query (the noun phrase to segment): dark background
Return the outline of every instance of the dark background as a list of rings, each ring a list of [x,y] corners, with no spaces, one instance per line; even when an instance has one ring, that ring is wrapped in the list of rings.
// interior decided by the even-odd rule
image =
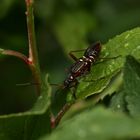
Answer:
[[[72,0],[35,0],[35,20],[37,43],[39,55],[39,59],[43,77],[46,73],[50,73],[50,79],[51,83],[61,83],[65,77],[65,69],[71,64],[71,60],[68,57],[68,51],[79,48],[82,48],[95,41],[99,40],[103,43],[105,43],[111,38],[118,34],[130,29],[140,26],[140,0]],[[32,81],[32,76],[30,71],[24,62],[14,57],[4,56],[0,56],[0,114],[14,113],[27,110],[32,106],[36,99],[36,95],[34,89],[34,85],[28,86],[17,86],[16,84],[26,83]],[[0,48],[16,50],[28,55],[28,44],[26,24],[25,9],[26,9],[24,0],[1,0],[0,7]]]

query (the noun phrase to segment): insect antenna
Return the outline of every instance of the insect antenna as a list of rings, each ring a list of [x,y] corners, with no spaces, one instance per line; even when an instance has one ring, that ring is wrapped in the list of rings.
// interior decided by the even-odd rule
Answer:
[[[66,87],[62,84],[56,84],[50,83],[51,86],[53,86],[57,87],[61,89],[64,89]]]
[[[30,82],[26,83],[16,84],[16,86],[28,86],[35,85],[39,85],[39,83],[35,83]]]

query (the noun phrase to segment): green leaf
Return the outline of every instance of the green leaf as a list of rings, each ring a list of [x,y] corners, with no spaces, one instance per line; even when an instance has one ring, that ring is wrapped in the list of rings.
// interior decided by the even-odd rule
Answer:
[[[82,79],[81,81],[80,79],[80,83],[77,89],[76,96],[78,98],[84,98],[94,94],[102,92],[109,84],[113,76],[114,77],[118,72],[119,71],[115,71],[115,72],[105,77],[91,81],[93,80],[91,79],[92,77],[90,79],[89,74],[86,79],[89,79],[88,82],[83,78]],[[105,92],[104,95],[106,94]],[[103,98],[102,96],[101,98]]]
[[[14,114],[5,115],[1,115],[0,118],[0,139],[3,140],[25,140],[29,139],[34,140],[38,137],[45,134],[50,131],[49,115],[47,110],[50,104],[50,94],[51,90],[49,85],[48,84],[44,86],[42,86],[42,91],[41,95],[38,99],[33,107],[29,110],[28,111]]]
[[[123,75],[121,71],[116,75],[115,74],[115,78],[114,76],[113,78],[109,84],[105,89],[106,90],[103,90],[100,94],[99,96],[98,94],[99,98],[99,99],[103,100],[105,96],[106,98],[106,95],[110,95],[115,92],[120,90],[121,85],[122,87],[123,78],[122,80],[123,76]]]
[[[125,59],[126,56],[129,55],[135,56],[136,59],[140,59],[140,28],[135,28],[135,29],[125,32],[120,35],[117,36],[110,40],[109,41],[109,42],[104,45],[102,45],[102,50],[100,54],[100,57],[103,58],[113,58],[111,59],[103,59],[102,61],[100,60],[97,62],[98,64],[92,66],[91,68],[91,72],[85,76],[84,76],[79,79],[79,84],[77,89],[76,90],[76,95],[77,99],[81,99],[85,98],[94,94],[100,93],[102,92],[103,93],[100,97],[102,98],[109,94],[112,94],[109,92],[115,92],[122,83],[122,77],[121,73],[116,79],[116,75],[120,73],[124,65]],[[105,93],[104,91],[107,86],[108,88],[110,83],[112,82],[112,78],[114,78],[113,83],[113,85],[115,85],[111,91]],[[71,92],[68,93],[71,94]]]
[[[112,97],[110,105],[111,110],[116,111],[122,112],[126,112],[126,105],[125,98],[125,94],[124,90],[122,90],[118,92]]]
[[[85,110],[87,111],[83,112],[69,120],[62,123],[48,138],[48,136],[40,138],[39,140],[59,140],[61,137],[61,140],[70,140],[74,139],[79,140],[86,140],[84,139],[93,140],[116,140],[125,139],[140,138],[140,120],[131,119],[124,115],[123,114],[115,113],[100,107],[99,107],[95,109]]]
[[[102,46],[102,51],[100,55],[100,57],[105,58],[110,58],[118,56],[120,56],[120,57],[113,59],[103,60],[103,62],[96,65],[93,65],[90,73],[86,77],[81,78],[80,83],[77,90],[76,94],[77,98],[84,98],[91,95],[102,92],[110,82],[113,77],[121,70],[123,66],[125,61],[125,57],[130,54],[133,56],[135,56],[135,58],[140,59],[140,28],[136,28],[132,30],[131,30],[121,34],[122,35],[117,36],[109,41],[108,43]],[[93,81],[91,82],[84,82],[86,78],[87,81]],[[122,81],[119,82],[122,83]]]
[[[136,117],[140,117],[140,63],[137,62],[132,56],[128,56],[126,60],[125,66],[124,69],[124,88],[126,95],[126,97],[127,107],[131,115]]]

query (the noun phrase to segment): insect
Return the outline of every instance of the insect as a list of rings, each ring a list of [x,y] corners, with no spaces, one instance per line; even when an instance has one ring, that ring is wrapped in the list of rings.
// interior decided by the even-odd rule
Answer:
[[[76,87],[78,83],[78,78],[79,78],[84,75],[88,72],[90,72],[92,64],[93,66],[99,58],[100,53],[101,51],[101,47],[102,47],[100,42],[97,42],[93,44],[86,49],[83,50],[85,51],[82,57],[78,58],[70,52],[69,54],[75,62],[69,69],[69,71],[68,75],[64,81],[62,85],[54,84],[50,84],[52,85],[61,87],[62,89],[67,88],[69,88]],[[78,50],[76,51],[72,51],[75,52],[84,51],[82,50]],[[114,59],[112,58],[106,58],[109,59]],[[118,57],[113,57],[115,58],[119,57],[117,56]],[[102,59],[107,59],[105,58],[104,58]],[[22,85],[20,84],[19,84],[17,85]]]
[[[75,61],[75,63],[70,67],[68,76],[67,77],[64,81],[63,86],[64,88],[68,88],[75,87],[78,83],[78,78],[82,76],[88,72],[90,72],[91,66],[96,62],[99,57],[99,56],[101,49],[101,43],[99,42],[96,43],[90,46],[85,50],[84,55],[80,58],[75,57],[71,52],[70,55]]]

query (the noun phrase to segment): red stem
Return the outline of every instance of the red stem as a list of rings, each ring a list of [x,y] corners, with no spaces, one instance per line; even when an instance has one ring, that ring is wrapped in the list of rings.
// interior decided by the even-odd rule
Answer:
[[[68,111],[72,104],[70,103],[66,103],[62,108],[59,113],[58,113],[56,117],[55,118],[52,114],[51,119],[51,128],[55,128],[59,123],[62,118],[67,111]]]
[[[31,64],[30,67],[32,71],[35,82],[36,83],[38,84],[37,89],[38,93],[40,94],[41,85],[42,81],[41,77],[40,68],[38,60],[38,54],[36,44],[35,30],[34,23],[34,19],[33,8],[34,0],[25,0],[26,4],[27,12],[26,10],[27,24],[28,33],[29,47],[29,56],[28,60],[32,62],[32,66]]]
[[[9,55],[17,57],[23,60],[26,64],[31,65],[32,63],[28,58],[28,57],[21,53],[16,51],[10,50],[4,50],[3,49],[2,54],[7,55]]]

